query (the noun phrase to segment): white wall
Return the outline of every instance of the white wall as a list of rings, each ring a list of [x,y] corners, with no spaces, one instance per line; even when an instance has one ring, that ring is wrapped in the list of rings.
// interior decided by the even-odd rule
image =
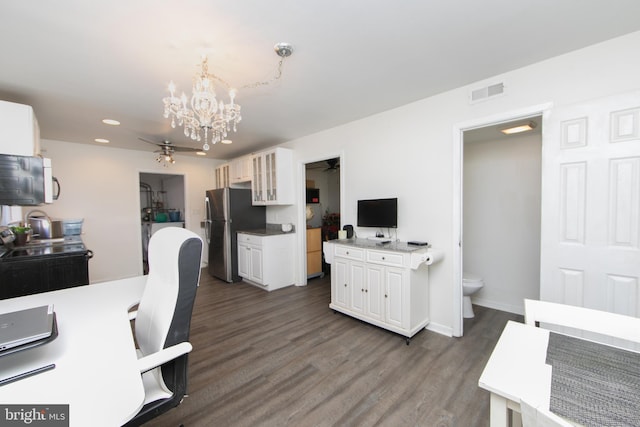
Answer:
[[[463,249],[464,271],[482,277],[486,286],[472,297],[472,301],[476,304],[515,313],[524,314],[523,299],[528,298],[539,299],[540,255],[541,157],[541,134],[520,134],[497,140],[466,142],[464,146],[464,229]]]
[[[454,236],[454,177],[454,129],[462,123],[485,118],[490,122],[493,116],[546,103],[563,105],[636,89],[640,86],[640,56],[636,53],[640,42],[640,31],[629,35],[545,61],[354,122],[291,141],[283,146],[294,149],[294,161],[300,176],[297,182],[299,195],[304,194],[301,164],[324,158],[341,156],[343,224],[356,222],[356,201],[362,198],[399,197],[398,237],[402,240],[426,240],[445,252],[444,260],[429,268],[431,322],[430,328],[446,334],[453,332],[454,293],[459,291],[459,284],[454,284],[454,245],[458,245],[458,236]],[[472,105],[468,103],[469,90],[504,81],[506,89],[505,96]],[[298,229],[303,224],[304,205],[268,209],[268,220],[276,218],[295,222]],[[299,284],[304,283],[303,239],[299,238],[297,279]]]
[[[203,201],[205,191],[213,187],[214,179],[214,168],[223,161],[180,156],[175,156],[177,162],[166,169],[157,163],[152,153],[147,152],[48,140],[42,140],[43,155],[51,158],[54,175],[60,180],[62,189],[60,199],[42,208],[53,218],[84,218],[82,238],[88,248],[94,252],[94,258],[89,262],[90,279],[91,283],[135,276],[142,273],[140,219],[139,176],[140,172],[157,173],[177,173],[185,175],[186,197],[186,227],[205,238],[200,223],[204,218]],[[207,259],[205,252],[203,260]]]

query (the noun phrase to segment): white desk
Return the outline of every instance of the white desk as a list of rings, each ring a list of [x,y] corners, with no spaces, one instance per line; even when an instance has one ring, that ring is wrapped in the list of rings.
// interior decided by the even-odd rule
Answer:
[[[608,425],[638,425],[637,398],[640,393],[638,366],[640,362],[640,356],[638,352],[584,339],[553,333],[548,330],[510,321],[506,326],[479,380],[479,386],[491,392],[490,426],[504,427],[508,425],[509,411],[520,411],[520,401],[525,399],[535,406],[549,407],[550,400],[561,414],[565,414],[571,424],[576,425],[580,422]],[[514,425],[519,424],[519,417],[515,417]],[[552,365],[556,369],[552,380]]]
[[[520,399],[525,397],[531,402],[549,405],[551,384],[551,366],[545,363],[549,336],[549,331],[541,328],[537,328],[509,320],[479,380],[479,386],[491,392],[490,401],[490,427],[508,427],[509,410],[520,412]]]
[[[0,387],[0,403],[5,404],[69,404],[70,426],[118,426],[130,419],[141,409],[144,398],[144,389],[138,368],[134,342],[127,311],[140,300],[146,281],[146,276],[132,278],[61,290],[0,301],[0,313],[46,304],[54,304],[59,333],[55,340],[39,347],[0,357],[0,377],[4,378],[53,363],[56,368]]]

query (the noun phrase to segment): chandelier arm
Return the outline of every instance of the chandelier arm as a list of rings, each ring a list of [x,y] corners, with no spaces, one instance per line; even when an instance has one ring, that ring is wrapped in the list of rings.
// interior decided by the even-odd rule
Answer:
[[[241,89],[256,88],[262,86],[266,86],[281,78],[282,74],[283,64],[286,56],[282,56],[278,63],[278,66],[275,75],[270,80],[260,81],[241,86]]]

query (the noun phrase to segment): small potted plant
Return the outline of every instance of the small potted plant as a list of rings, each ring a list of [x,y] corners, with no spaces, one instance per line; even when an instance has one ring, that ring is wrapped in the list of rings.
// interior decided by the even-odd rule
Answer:
[[[31,226],[27,225],[20,224],[20,225],[11,226],[10,228],[15,235],[14,246],[22,246],[26,245],[29,241],[31,236]]]

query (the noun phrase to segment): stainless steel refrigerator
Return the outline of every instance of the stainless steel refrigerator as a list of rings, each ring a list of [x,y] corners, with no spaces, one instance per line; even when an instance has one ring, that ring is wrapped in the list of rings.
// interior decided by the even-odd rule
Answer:
[[[240,281],[241,277],[238,274],[237,243],[237,230],[265,229],[266,225],[266,206],[252,206],[251,190],[247,189],[223,188],[224,189],[207,190],[205,198],[205,210],[206,214],[205,227],[205,233],[208,246],[208,269],[210,275],[230,283]]]

